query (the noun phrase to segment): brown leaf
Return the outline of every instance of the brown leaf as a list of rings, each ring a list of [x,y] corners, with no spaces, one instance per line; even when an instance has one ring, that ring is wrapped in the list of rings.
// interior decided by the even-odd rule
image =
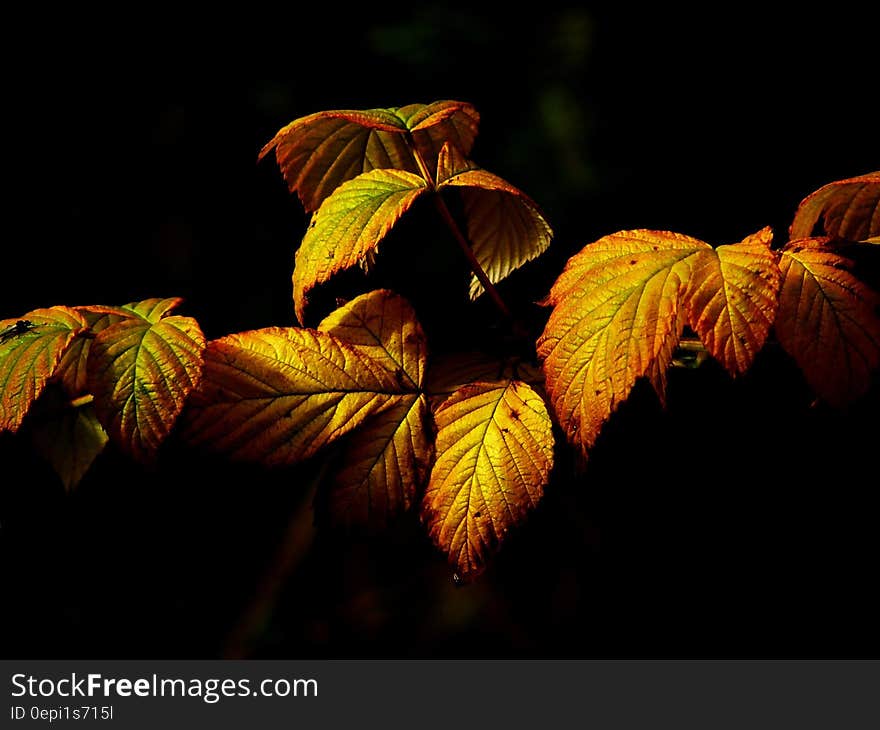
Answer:
[[[827,237],[856,241],[872,241],[880,237],[880,170],[861,176],[833,182],[814,192],[800,203],[790,230],[791,240],[811,237],[820,218],[823,222],[823,232]]]

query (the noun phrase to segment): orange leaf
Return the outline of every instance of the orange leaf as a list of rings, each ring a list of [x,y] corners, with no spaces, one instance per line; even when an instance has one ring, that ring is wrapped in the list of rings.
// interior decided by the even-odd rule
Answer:
[[[811,237],[819,218],[823,220],[824,234],[830,237],[854,241],[868,241],[880,238],[880,171],[861,176],[833,182],[824,186],[806,198],[800,203],[790,230],[791,240]]]
[[[500,177],[476,167],[455,148],[447,143],[441,151],[438,166],[438,188],[454,187],[461,188],[469,242],[475,256],[493,284],[505,278],[514,270],[543,253],[549,245],[552,237],[552,230],[535,203],[525,194]],[[470,287],[470,297],[475,300],[485,289],[474,275]]]
[[[548,394],[559,421],[571,441],[579,445],[584,453],[592,446],[603,424],[628,396],[639,376],[648,378],[662,399],[665,391],[665,373],[686,321],[698,331],[707,348],[733,376],[747,369],[766,339],[775,309],[779,277],[774,254],[769,250],[770,230],[766,229],[740,243],[713,249],[705,242],[675,233],[638,230],[611,234],[588,246],[571,258],[544,303],[555,305],[538,346],[539,357],[543,359]]]
[[[293,274],[293,293],[297,317],[303,322],[309,291],[317,285],[330,279],[333,274],[356,265],[377,249],[379,243],[397,221],[427,189],[426,181],[417,175],[397,170],[373,170],[343,184],[323,202],[313,218],[295,258],[295,268]]]
[[[366,419],[358,429],[347,437],[333,480],[329,499],[331,515],[337,523],[384,527],[390,519],[411,506],[418,488],[424,481],[431,454],[430,429],[426,424],[428,413],[425,397],[418,393],[424,379],[426,356],[425,336],[410,304],[400,296],[388,290],[378,290],[358,297],[330,315],[320,324],[319,329],[358,348],[394,375],[399,387],[413,392],[399,398],[391,407]]]
[[[695,330],[710,353],[734,376],[746,372],[763,346],[776,315],[778,293],[781,277],[777,263],[777,254],[771,250],[772,230],[768,227],[737,244],[720,246],[711,253],[707,252],[695,261],[685,302],[689,325]]]
[[[553,444],[552,425],[543,400],[526,384],[515,380],[497,383],[474,383],[460,388],[437,410],[436,417],[438,432],[436,446],[437,456],[423,501],[423,519],[435,544],[448,555],[449,561],[465,579],[479,574],[512,527],[521,523],[542,497],[553,463]]]
[[[295,120],[280,130],[260,152],[260,160],[274,149],[278,164],[291,192],[297,193],[307,211],[314,211],[342,183],[370,170],[392,168],[417,173],[418,167],[405,139],[405,133],[411,132],[416,146],[426,159],[435,160],[444,140],[451,139],[468,152],[473,144],[479,118],[472,106],[461,102],[440,101],[429,104],[413,104],[399,109],[343,110],[322,112]]]
[[[87,381],[87,362],[92,340],[90,337],[80,337],[75,339],[65,352],[56,373],[67,393],[72,398],[85,394],[88,388]],[[87,323],[91,333],[96,334],[113,324],[136,316],[134,312],[118,307],[99,306],[90,306],[76,307],[76,311],[80,313]]]
[[[138,317],[115,323],[98,333],[89,352],[87,365],[88,387],[94,397],[95,409],[99,420],[113,440],[138,460],[149,461],[166,438],[180,413],[188,396],[198,385],[201,379],[205,339],[195,319],[176,316],[165,316],[154,322]]]
[[[18,319],[0,320],[0,430],[17,431],[30,407],[58,368],[65,351],[76,336],[87,329],[87,322],[76,310],[61,306],[35,310]]]
[[[270,465],[289,464],[308,458],[321,448],[357,427],[371,415],[394,405],[405,391],[393,374],[361,348],[347,344],[326,333],[306,329],[273,327],[227,336],[207,344],[203,382],[191,399],[186,418],[185,433],[188,442],[230,454],[232,458],[260,462]]]
[[[880,364],[880,321],[877,314],[880,303],[877,294],[863,284],[848,271],[852,263],[834,251],[827,243],[828,239],[804,239],[789,243],[783,250],[780,264],[783,280],[775,329],[781,345],[797,362],[807,381],[817,394],[832,405],[842,406],[863,394],[869,386],[872,371]]]

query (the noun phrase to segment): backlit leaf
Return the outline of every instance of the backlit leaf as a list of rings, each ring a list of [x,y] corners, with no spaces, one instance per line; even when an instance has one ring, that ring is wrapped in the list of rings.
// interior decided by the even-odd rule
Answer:
[[[124,305],[121,309],[129,311],[146,320],[153,323],[157,322],[167,315],[171,311],[179,306],[184,300],[179,297],[173,297],[171,298],[153,298]]]
[[[474,383],[457,390],[437,411],[435,417],[438,431],[436,445],[437,456],[423,501],[423,519],[435,544],[443,550],[462,577],[472,577],[481,571],[512,527],[521,523],[541,498],[553,464],[553,439],[551,422],[543,401],[528,385],[516,380],[497,383]]]
[[[33,443],[36,449],[50,464],[68,491],[76,487],[107,443],[108,437],[96,416],[92,404],[81,405],[76,407],[57,399],[48,410],[33,422],[31,430]]]
[[[592,446],[603,424],[628,396],[639,377],[647,377],[662,399],[665,391],[665,373],[686,322],[701,335],[705,346],[733,376],[746,371],[765,341],[773,319],[780,276],[770,246],[770,229],[766,229],[740,243],[712,249],[708,244],[680,234],[641,230],[620,232],[600,239],[571,258],[544,303],[555,305],[537,348],[543,362],[548,394],[556,414],[569,439],[585,452]]]
[[[73,398],[88,392],[87,375],[87,363],[92,341],[92,337],[77,337],[65,351],[55,376],[59,378],[69,396]],[[117,307],[89,306],[75,308],[87,322],[91,334],[96,334],[111,325],[134,317],[136,313]]]
[[[278,164],[291,192],[297,193],[307,211],[314,211],[342,183],[370,170],[392,168],[417,173],[418,167],[406,141],[405,132],[412,132],[414,143],[426,160],[435,161],[444,141],[451,140],[467,152],[471,149],[477,130],[479,116],[472,106],[463,102],[441,101],[430,104],[413,104],[398,109],[342,110],[322,112],[295,120],[280,130],[260,152],[260,160],[274,149]]]
[[[293,276],[294,300],[298,318],[303,321],[309,291],[318,284],[329,280],[333,274],[356,265],[377,248],[378,244],[394,224],[428,188],[425,180],[417,175],[397,170],[373,170],[343,184],[325,201],[314,215],[296,256]]]
[[[388,410],[372,415],[353,433],[348,435],[332,481],[329,503],[332,518],[340,524],[384,527],[390,519],[409,508],[425,478],[431,454],[431,433],[426,423],[429,416],[425,397],[418,392],[424,380],[426,357],[425,336],[410,304],[403,298],[389,290],[378,290],[358,297],[329,315],[318,328],[358,348],[393,374],[400,388],[413,391],[400,397]]]
[[[188,396],[198,385],[201,379],[205,339],[195,319],[174,315],[152,322],[138,317],[115,323],[97,334],[88,356],[88,389],[93,394],[97,416],[112,439],[137,460],[147,461],[152,458],[169,433],[181,411]]]
[[[880,237],[880,170],[861,176],[833,182],[821,188],[803,200],[799,206],[790,229],[790,238],[794,240],[811,237],[820,218],[823,222],[823,231],[828,237],[857,241],[873,241]]]
[[[522,192],[498,176],[476,167],[468,161],[453,147],[447,144],[443,147],[438,164],[438,186],[461,188],[468,238],[475,256],[493,284],[499,282],[525,263],[535,258],[548,248],[552,237],[552,231],[536,204]],[[475,300],[485,289],[474,275],[470,287],[470,297]]]
[[[695,330],[711,355],[721,363],[732,376],[746,372],[763,346],[774,320],[778,303],[777,298],[781,278],[777,262],[777,254],[771,250],[772,232],[770,228],[766,228],[738,244],[720,246],[714,250],[714,255],[707,252],[695,261],[691,276],[691,287],[686,294],[687,323]]]
[[[395,405],[405,391],[393,373],[359,347],[350,345],[329,334],[307,329],[273,327],[231,335],[209,342],[205,354],[204,378],[200,387],[191,397],[186,417],[185,436],[191,443],[229,454],[231,458],[261,462],[269,465],[290,464],[307,458],[326,445],[359,426],[371,415]]]
[[[870,385],[871,372],[880,365],[880,322],[878,318],[879,296],[850,273],[851,262],[838,254],[827,243],[827,239],[804,239],[790,243],[783,249],[780,265],[783,276],[779,307],[775,328],[780,344],[795,360],[803,372],[807,381],[817,394],[832,405],[844,405],[864,393]]]
[[[375,360],[379,361],[391,372],[401,374],[394,377],[403,385],[415,391],[423,385],[426,362],[426,339],[412,307],[406,299],[389,290],[376,290],[360,296],[331,313],[320,324],[318,329],[352,345],[356,345]]]
[[[65,351],[76,336],[87,329],[87,322],[76,310],[61,306],[31,311],[22,317],[0,321],[0,430],[16,431],[30,408],[58,367]]]

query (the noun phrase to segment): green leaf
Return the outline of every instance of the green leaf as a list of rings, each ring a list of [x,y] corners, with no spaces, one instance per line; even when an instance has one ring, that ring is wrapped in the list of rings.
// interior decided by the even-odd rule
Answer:
[[[74,490],[108,441],[108,436],[100,424],[90,403],[74,407],[57,395],[51,404],[34,419],[30,430],[35,448],[51,465],[67,491]]]
[[[373,170],[343,184],[325,201],[314,215],[309,228],[296,255],[293,282],[295,310],[301,323],[304,319],[309,291],[317,285],[330,279],[333,274],[356,265],[377,249],[379,243],[397,221],[428,188],[425,180],[417,175],[399,170]]]
[[[19,318],[0,321],[0,430],[16,431],[33,403],[43,390],[49,379],[55,374],[64,353],[76,336],[87,329],[87,322],[76,310],[61,306],[35,310]]]
[[[188,396],[198,385],[201,379],[205,339],[194,318],[176,316],[165,316],[156,322],[135,318],[116,323],[99,332],[92,344],[87,363],[88,387],[95,399],[95,409],[100,421],[114,442],[138,460],[149,462],[170,432]]]

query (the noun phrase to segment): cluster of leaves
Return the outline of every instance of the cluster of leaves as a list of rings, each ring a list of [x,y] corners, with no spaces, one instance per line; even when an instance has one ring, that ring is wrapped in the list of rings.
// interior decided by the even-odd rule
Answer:
[[[149,461],[174,427],[186,443],[234,458],[270,465],[295,464],[338,442],[327,486],[331,516],[341,524],[381,526],[417,504],[429,534],[464,579],[480,572],[506,535],[540,501],[554,462],[554,422],[582,453],[588,453],[604,424],[642,376],[665,398],[665,375],[687,328],[733,377],[747,371],[773,331],[821,399],[838,406],[862,395],[880,361],[878,296],[855,277],[840,242],[880,242],[880,172],[830,184],[802,201],[784,247],[774,250],[768,227],[736,244],[717,247],[673,232],[636,230],[606,235],[571,258],[543,304],[552,308],[535,352],[544,367],[511,359],[501,363],[481,353],[429,357],[427,340],[412,305],[391,290],[373,290],[343,304],[314,327],[271,327],[229,335],[206,343],[194,319],[171,314],[179,299],[151,300],[119,307],[51,307],[0,323],[0,429],[16,431],[30,408],[33,438],[69,487],[78,481],[109,438],[138,460]],[[369,268],[383,238],[419,197],[429,197],[472,268],[471,297],[487,292],[504,308],[493,285],[548,247],[552,233],[538,206],[520,190],[468,160],[480,117],[468,103],[445,101],[388,109],[323,112],[299,119],[281,129],[259,156],[273,152],[287,182],[313,216],[297,253],[292,288],[299,321],[307,318],[310,292],[353,265]],[[463,226],[446,204],[455,195]]]

